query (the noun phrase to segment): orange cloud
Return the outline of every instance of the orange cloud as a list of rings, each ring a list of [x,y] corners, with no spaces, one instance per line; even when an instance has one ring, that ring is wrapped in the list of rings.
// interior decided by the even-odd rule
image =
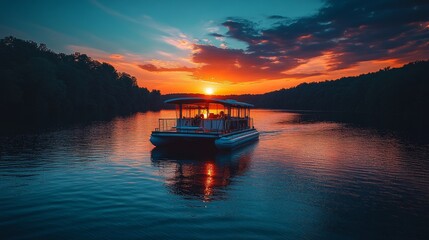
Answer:
[[[179,49],[186,50],[192,50],[194,45],[191,41],[186,38],[164,37],[162,37],[162,40],[166,43],[175,47]]]
[[[182,67],[170,68],[158,67],[152,64],[143,64],[141,65],[137,65],[141,68],[150,72],[194,72],[195,70],[195,68]]]
[[[120,60],[124,58],[124,56],[120,54],[111,54],[109,57],[112,59]]]

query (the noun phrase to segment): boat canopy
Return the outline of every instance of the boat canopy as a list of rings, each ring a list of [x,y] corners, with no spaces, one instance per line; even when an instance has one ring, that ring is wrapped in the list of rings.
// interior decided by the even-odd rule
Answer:
[[[183,97],[181,98],[177,98],[166,100],[165,103],[176,104],[187,104],[208,103],[214,103],[221,104],[225,106],[238,107],[245,107],[249,108],[250,107],[254,107],[254,105],[242,102],[240,102],[230,99],[225,100],[219,99],[210,98],[196,97]]]

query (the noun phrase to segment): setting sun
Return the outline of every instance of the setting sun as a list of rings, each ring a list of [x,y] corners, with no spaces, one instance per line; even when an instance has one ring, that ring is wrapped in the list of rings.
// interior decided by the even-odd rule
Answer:
[[[214,92],[213,88],[205,88],[205,94],[208,95],[212,95]]]

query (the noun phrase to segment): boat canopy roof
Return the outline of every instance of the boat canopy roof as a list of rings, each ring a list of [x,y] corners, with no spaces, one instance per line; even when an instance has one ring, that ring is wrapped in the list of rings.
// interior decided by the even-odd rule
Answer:
[[[239,102],[235,100],[229,99],[225,100],[219,99],[210,98],[196,97],[180,97],[182,98],[177,98],[166,100],[165,103],[176,104],[188,104],[209,103],[214,103],[221,104],[225,106],[240,107],[253,107],[254,105],[242,102]]]

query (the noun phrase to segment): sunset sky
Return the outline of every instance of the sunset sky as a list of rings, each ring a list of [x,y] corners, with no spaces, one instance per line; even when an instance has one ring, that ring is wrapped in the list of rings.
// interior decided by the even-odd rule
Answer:
[[[179,1],[168,0],[145,1],[110,1],[106,0],[52,1],[36,1],[2,1],[0,11],[0,37],[12,36],[45,44],[56,52],[72,53],[76,52],[85,53],[94,59],[112,64],[118,71],[127,72],[136,77],[140,86],[159,90],[163,93],[202,93],[208,88],[212,88],[215,94],[230,94],[261,93],[294,86],[300,83],[335,79],[344,76],[357,75],[389,66],[395,67],[411,61],[429,59],[429,1],[362,0],[348,1],[289,0]]]

